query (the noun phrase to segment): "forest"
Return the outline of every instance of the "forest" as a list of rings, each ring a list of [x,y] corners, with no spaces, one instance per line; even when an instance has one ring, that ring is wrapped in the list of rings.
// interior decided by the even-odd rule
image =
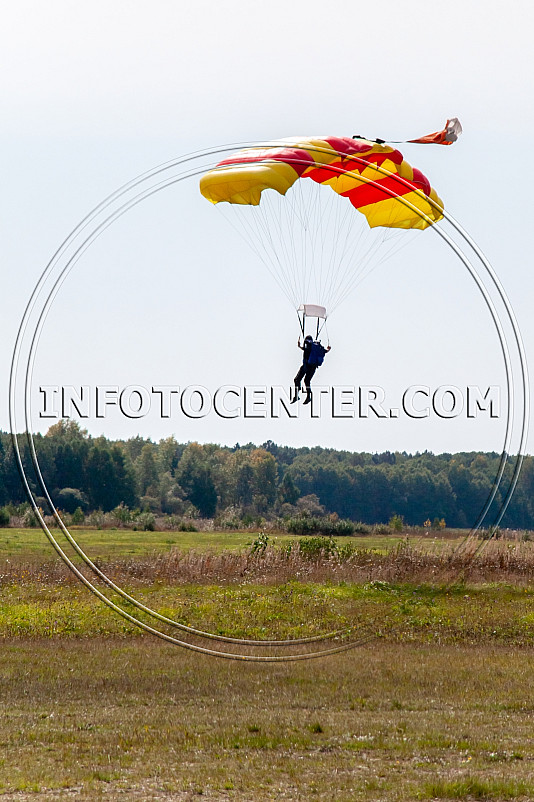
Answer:
[[[298,515],[331,516],[371,524],[390,521],[394,515],[410,526],[422,526],[429,521],[443,520],[449,528],[473,526],[492,489],[502,456],[496,453],[407,453],[403,452],[361,453],[317,447],[286,447],[269,441],[259,446],[250,443],[228,447],[214,444],[178,443],[173,436],[156,442],[138,436],[124,441],[91,436],[74,421],[59,421],[45,433],[34,435],[35,450],[46,486],[57,508],[68,513],[112,510],[119,506],[154,513],[248,524],[260,517],[267,520]],[[501,526],[534,529],[534,458],[525,457],[517,486]],[[0,507],[11,508],[26,501],[14,453],[11,435],[0,431]],[[498,510],[511,478],[516,459],[508,457],[503,479],[491,510]],[[28,471],[31,486],[40,506],[47,512],[46,501],[33,469]],[[25,465],[32,466],[26,441],[21,451]]]

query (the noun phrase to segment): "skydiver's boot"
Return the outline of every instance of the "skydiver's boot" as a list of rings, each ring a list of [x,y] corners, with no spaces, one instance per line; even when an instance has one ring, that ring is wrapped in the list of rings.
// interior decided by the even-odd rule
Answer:
[[[293,397],[290,402],[292,404],[299,400],[299,395],[300,387],[299,385],[295,385],[294,389],[294,393]]]
[[[305,405],[310,403],[312,399],[312,392],[310,388],[307,388],[306,393],[307,393],[306,398],[303,403]]]

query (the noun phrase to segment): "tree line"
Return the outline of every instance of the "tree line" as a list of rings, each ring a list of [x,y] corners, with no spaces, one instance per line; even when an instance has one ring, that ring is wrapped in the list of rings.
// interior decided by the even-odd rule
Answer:
[[[451,527],[472,527],[490,495],[500,463],[500,454],[476,452],[448,454],[388,452],[377,454],[343,451],[319,447],[286,447],[269,441],[259,446],[251,444],[224,447],[216,444],[180,443],[172,436],[156,442],[138,436],[124,441],[91,436],[74,421],[60,421],[43,434],[33,436],[40,470],[56,507],[70,513],[79,508],[85,513],[96,510],[109,511],[121,505],[155,513],[204,518],[222,517],[237,523],[260,516],[267,519],[282,516],[335,514],[341,518],[370,524],[390,521],[393,516],[400,516],[407,525],[422,525],[428,520],[442,519]],[[534,529],[534,459],[526,456],[517,487],[501,525],[513,528]],[[25,499],[9,434],[0,432],[0,506],[21,504]],[[493,513],[498,509],[513,472],[514,459],[506,459],[503,482],[492,506]],[[30,485],[46,512],[46,504],[35,474],[29,471]],[[28,445],[22,446],[24,465],[30,463]]]

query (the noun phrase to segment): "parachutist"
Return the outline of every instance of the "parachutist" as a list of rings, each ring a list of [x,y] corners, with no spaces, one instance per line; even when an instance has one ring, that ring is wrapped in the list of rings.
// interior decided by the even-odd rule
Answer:
[[[301,389],[301,382],[303,378],[306,389],[306,397],[304,404],[310,403],[312,396],[310,384],[313,377],[318,367],[323,363],[324,357],[331,349],[330,345],[325,349],[319,341],[314,341],[311,335],[307,335],[302,346],[299,337],[297,345],[303,352],[303,362],[294,380],[294,395],[290,403],[295,403],[299,398],[299,393]]]

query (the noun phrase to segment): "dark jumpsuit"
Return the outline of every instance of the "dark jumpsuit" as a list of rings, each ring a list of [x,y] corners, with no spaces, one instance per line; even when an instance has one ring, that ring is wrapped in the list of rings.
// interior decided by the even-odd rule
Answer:
[[[312,345],[312,341],[306,341],[305,339],[303,347],[303,362],[294,380],[295,386],[299,388],[303,378],[307,390],[310,390],[310,383],[317,369],[317,365],[308,365],[308,361]]]

